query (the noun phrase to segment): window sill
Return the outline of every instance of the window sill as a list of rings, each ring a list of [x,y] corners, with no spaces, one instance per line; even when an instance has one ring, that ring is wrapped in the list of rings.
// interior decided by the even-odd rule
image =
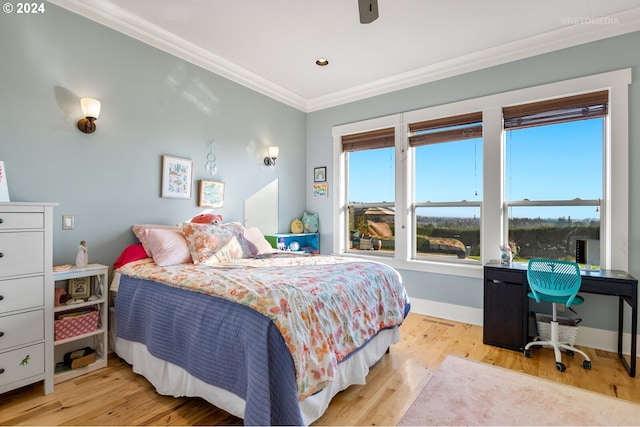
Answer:
[[[441,262],[430,260],[401,260],[386,256],[362,254],[351,253],[337,254],[338,256],[366,259],[366,260],[375,261],[388,265],[396,269],[438,274],[450,275],[474,278],[483,278],[483,265],[479,264],[464,264],[453,262]]]

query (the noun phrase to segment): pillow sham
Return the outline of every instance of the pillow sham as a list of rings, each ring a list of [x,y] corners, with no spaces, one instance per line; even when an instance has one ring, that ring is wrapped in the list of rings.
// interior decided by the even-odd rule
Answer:
[[[244,237],[244,227],[239,223],[233,222],[218,225],[214,224],[182,223],[182,231],[187,243],[194,264],[199,265],[214,265],[237,259],[249,257],[251,253]]]
[[[146,230],[146,234],[147,242],[151,251],[154,262],[159,266],[167,266],[192,262],[191,254],[181,230],[177,229],[152,229]]]
[[[148,257],[151,257],[152,255],[148,245],[146,231],[152,229],[167,229],[180,230],[177,226],[164,225],[154,224],[140,224],[132,226],[132,230],[135,235],[143,246]]]
[[[244,229],[244,236],[247,242],[248,247],[251,254],[253,256],[276,252],[276,251],[266,239],[258,227],[249,227]]]

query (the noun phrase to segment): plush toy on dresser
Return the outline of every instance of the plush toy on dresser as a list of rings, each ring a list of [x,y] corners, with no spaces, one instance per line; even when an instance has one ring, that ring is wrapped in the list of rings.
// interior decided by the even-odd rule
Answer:
[[[310,213],[304,212],[302,217],[302,221],[303,227],[305,233],[317,233],[319,228],[319,213]]]

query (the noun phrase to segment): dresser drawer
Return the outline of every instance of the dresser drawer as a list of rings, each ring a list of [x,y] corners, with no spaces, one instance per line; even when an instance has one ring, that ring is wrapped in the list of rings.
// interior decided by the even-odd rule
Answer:
[[[28,274],[40,273],[44,273],[44,232],[4,232],[0,233],[0,277]]]
[[[0,387],[35,376],[44,374],[44,343],[34,345],[10,351],[4,353],[0,353]]]
[[[11,315],[0,316],[0,351],[13,347],[35,342],[44,339],[44,310],[36,310],[34,311]]]
[[[42,229],[44,226],[44,213],[27,213],[5,212],[0,212],[0,231],[4,230],[27,229]]]
[[[35,276],[33,277],[14,279],[0,280],[0,315],[13,311],[44,306],[44,276]]]

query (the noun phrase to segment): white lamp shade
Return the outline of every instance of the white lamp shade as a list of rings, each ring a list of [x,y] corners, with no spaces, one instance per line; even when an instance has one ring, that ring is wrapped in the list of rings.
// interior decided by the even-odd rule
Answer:
[[[81,98],[80,101],[82,110],[84,117],[91,117],[97,119],[99,116],[101,108],[101,102],[95,99],[89,98]]]
[[[277,146],[272,146],[268,148],[269,157],[273,158],[277,158],[279,153],[279,147]]]

